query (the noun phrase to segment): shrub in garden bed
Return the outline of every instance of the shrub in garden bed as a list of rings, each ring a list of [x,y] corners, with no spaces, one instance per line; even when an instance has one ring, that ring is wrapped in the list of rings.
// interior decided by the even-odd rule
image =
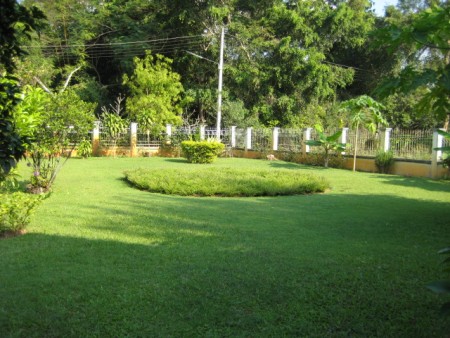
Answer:
[[[183,196],[221,196],[226,197],[237,196],[241,197],[248,196],[268,196],[287,195],[306,194],[322,192],[329,188],[329,183],[323,178],[308,174],[304,174],[285,169],[270,170],[258,169],[247,169],[225,168],[198,168],[190,169],[170,169],[166,168],[158,169],[140,169],[128,171],[124,173],[127,180],[137,188],[157,193],[182,195]]]
[[[8,234],[17,234],[23,231],[30,221],[30,217],[33,210],[42,198],[41,196],[38,196],[21,192],[14,192],[10,193],[0,193],[0,237],[5,236]]]
[[[212,163],[217,157],[224,149],[224,144],[214,140],[208,140],[204,141],[183,141],[181,144],[183,155],[190,163]]]
[[[394,162],[394,155],[392,151],[380,151],[376,154],[375,159],[375,164],[379,172],[385,174],[389,173],[390,170]]]

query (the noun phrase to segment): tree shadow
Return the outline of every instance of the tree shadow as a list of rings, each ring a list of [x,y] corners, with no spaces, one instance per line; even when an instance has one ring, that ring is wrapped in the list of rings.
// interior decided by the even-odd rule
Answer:
[[[388,195],[367,196],[330,194],[276,198],[197,199],[141,193],[111,196],[109,202],[92,205],[87,201],[77,202],[77,208],[58,211],[58,234],[33,232],[18,238],[1,241],[0,331],[6,336],[139,336],[144,334],[150,336],[263,336],[270,331],[275,336],[327,336],[331,332],[353,332],[352,336],[413,336],[420,332],[422,336],[444,335],[446,322],[433,313],[439,304],[422,286],[437,277],[439,259],[435,253],[444,243],[450,214],[448,203],[415,200]]]
[[[331,169],[332,168],[327,168],[320,166],[311,166],[307,165],[288,162],[271,161],[270,163],[270,167],[277,168],[288,169],[301,170],[305,170],[305,169],[309,170],[318,171],[322,171]]]
[[[375,178],[384,184],[387,184],[397,186],[409,187],[421,189],[430,191],[443,192],[450,192],[450,180],[434,180],[429,178],[411,177],[400,176],[392,175],[384,175],[380,174],[378,175],[373,175],[372,178]]]
[[[175,163],[187,163],[185,164],[189,163],[185,158],[164,158],[164,162]]]

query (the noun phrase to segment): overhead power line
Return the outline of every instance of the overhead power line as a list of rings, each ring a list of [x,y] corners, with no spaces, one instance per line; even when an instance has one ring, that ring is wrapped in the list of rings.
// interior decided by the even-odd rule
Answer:
[[[23,45],[19,47],[24,48],[39,48],[44,49],[48,48],[52,49],[59,48],[68,48],[83,47],[87,48],[98,47],[110,46],[127,45],[139,44],[150,43],[165,43],[179,40],[200,39],[198,38],[204,39],[204,35],[197,35],[193,36],[184,36],[168,38],[154,39],[134,41],[122,42],[101,43],[89,44],[77,44],[55,45],[38,46],[28,45]]]

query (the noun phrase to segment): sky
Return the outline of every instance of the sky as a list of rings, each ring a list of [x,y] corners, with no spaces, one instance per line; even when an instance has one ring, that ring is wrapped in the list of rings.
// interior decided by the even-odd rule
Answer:
[[[373,8],[375,9],[375,13],[379,16],[383,16],[384,14],[384,8],[389,5],[395,5],[397,4],[397,0],[373,0],[374,4]]]

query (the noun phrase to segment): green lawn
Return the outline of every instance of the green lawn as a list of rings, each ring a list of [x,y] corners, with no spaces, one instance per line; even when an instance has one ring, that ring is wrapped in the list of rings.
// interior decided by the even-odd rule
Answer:
[[[123,180],[123,171],[140,167],[151,168],[196,166],[179,159],[145,158],[92,158],[87,160],[71,159],[63,169],[54,186],[54,193],[39,206],[26,235],[0,241],[0,336],[7,337],[280,337],[442,337],[450,332],[450,320],[438,316],[438,308],[445,299],[427,290],[424,284],[445,277],[439,264],[442,259],[436,252],[450,243],[450,182],[307,167],[283,162],[236,159],[218,159],[217,170],[226,167],[288,169],[325,176],[333,188],[324,194],[277,197],[243,198],[200,198],[153,194],[133,188]]]

